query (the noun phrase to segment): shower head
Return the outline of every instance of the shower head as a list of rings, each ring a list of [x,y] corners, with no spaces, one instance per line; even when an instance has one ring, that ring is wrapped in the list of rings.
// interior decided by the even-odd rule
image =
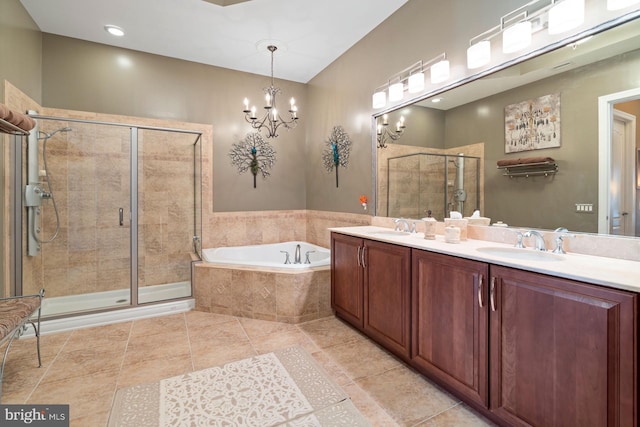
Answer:
[[[39,131],[39,134],[41,134],[44,136],[39,136],[38,139],[44,139],[46,140],[50,138],[54,135],[59,132],[68,132],[73,130],[69,127],[65,127],[56,130],[50,133],[45,132],[43,131]]]

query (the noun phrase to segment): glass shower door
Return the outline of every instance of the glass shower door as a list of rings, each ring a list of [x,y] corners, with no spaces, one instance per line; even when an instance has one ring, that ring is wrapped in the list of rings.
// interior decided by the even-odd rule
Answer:
[[[152,129],[140,129],[138,135],[138,171],[137,175],[138,201],[138,271],[138,285],[137,289],[138,303],[147,303],[191,296],[191,265],[193,260],[195,237],[199,235],[196,229],[199,219],[195,213],[201,202],[196,198],[198,185],[196,181],[196,169],[199,164],[199,139],[195,134]]]
[[[43,304],[43,315],[48,316],[104,309],[131,304],[130,293],[131,274],[130,251],[130,205],[131,195],[130,128],[99,124],[39,119],[40,138],[38,142],[40,183],[51,196],[43,200],[39,210],[41,243],[39,253],[23,257],[23,294],[36,293],[41,287],[45,287],[47,297]],[[66,132],[53,133],[66,126],[72,128]],[[27,233],[35,232],[26,225]],[[57,236],[49,242],[57,230]]]

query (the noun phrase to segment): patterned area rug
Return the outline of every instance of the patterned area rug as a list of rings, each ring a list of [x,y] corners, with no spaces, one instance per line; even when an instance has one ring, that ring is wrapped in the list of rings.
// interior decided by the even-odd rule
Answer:
[[[135,386],[117,390],[109,421],[109,427],[184,426],[254,426],[258,427],[275,426],[369,426],[367,420],[360,414],[344,391],[334,383],[306,350],[298,345],[286,349],[249,358],[227,364],[166,379],[156,383]]]

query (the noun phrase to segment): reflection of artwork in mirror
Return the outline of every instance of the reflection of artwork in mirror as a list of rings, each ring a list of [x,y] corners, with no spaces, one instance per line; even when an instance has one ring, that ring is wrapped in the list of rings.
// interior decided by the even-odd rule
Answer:
[[[555,93],[518,103],[505,106],[505,153],[560,147],[560,93]]]

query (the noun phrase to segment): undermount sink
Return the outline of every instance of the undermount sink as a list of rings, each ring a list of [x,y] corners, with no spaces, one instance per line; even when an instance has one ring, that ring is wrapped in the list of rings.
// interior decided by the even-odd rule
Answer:
[[[563,256],[550,252],[534,250],[535,249],[526,249],[511,247],[484,247],[476,249],[477,251],[491,255],[504,257],[521,260],[540,261],[558,261],[565,260]]]
[[[374,231],[367,233],[371,235],[386,236],[406,236],[410,234],[410,233],[405,231],[389,230],[377,230],[379,231]]]

